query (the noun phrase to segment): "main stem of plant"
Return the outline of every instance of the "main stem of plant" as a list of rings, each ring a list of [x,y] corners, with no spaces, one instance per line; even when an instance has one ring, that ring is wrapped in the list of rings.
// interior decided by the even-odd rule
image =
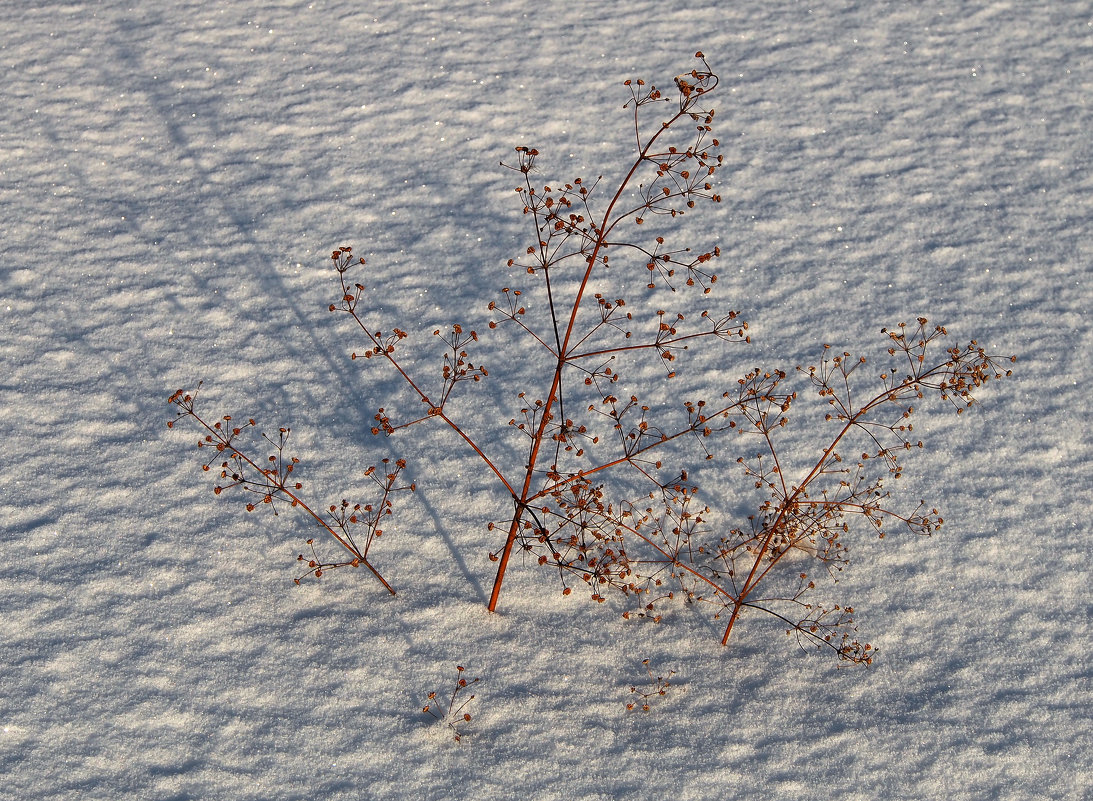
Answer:
[[[496,611],[503,580],[514,544],[518,538],[527,504],[536,497],[531,494],[532,481],[547,427],[553,418],[552,411],[561,387],[563,369],[569,359],[569,345],[586,288],[606,242],[608,235],[614,224],[610,222],[613,210],[639,167],[649,158],[648,153],[659,137],[688,112],[682,110],[659,129],[639,151],[639,155],[620,184],[605,212],[581,283],[574,300],[559,352],[550,390],[545,403],[540,421],[533,438],[520,497],[515,499],[515,510],[504,548],[499,559],[498,568],[488,607],[489,612]],[[638,110],[635,106],[635,116]]]

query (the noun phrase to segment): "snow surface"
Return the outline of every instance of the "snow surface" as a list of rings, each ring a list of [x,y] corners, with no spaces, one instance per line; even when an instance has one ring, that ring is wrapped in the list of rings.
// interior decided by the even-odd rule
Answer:
[[[0,431],[5,447],[0,576],[0,797],[14,799],[510,799],[1079,799],[1093,797],[1090,666],[1090,265],[1093,260],[1093,14],[1086,2],[630,2],[210,2],[11,2],[0,19],[0,360]],[[369,259],[377,305],[419,335],[455,320],[477,322],[525,239],[510,174],[497,165],[519,143],[541,149],[544,180],[616,170],[629,143],[621,80],[640,77],[667,85],[700,48],[723,77],[717,126],[726,159],[722,206],[703,217],[722,249],[718,301],[745,314],[756,343],[709,378],[729,381],[754,364],[789,367],[815,357],[820,342],[879,349],[879,327],[921,314],[1020,362],[1014,379],[986,387],[983,406],[959,420],[939,410],[919,418],[929,450],[908,462],[909,491],[939,503],[949,522],[935,538],[860,539],[842,589],[881,656],[871,668],[838,670],[835,660],[801,651],[772,624],[751,617],[727,650],[706,618],[677,608],[660,627],[625,621],[529,564],[511,571],[499,615],[485,613],[500,498],[454,440],[374,439],[365,430],[392,380],[347,359],[354,344],[345,321],[324,312],[336,289],[327,254],[344,243]],[[237,502],[213,497],[189,431],[167,432],[167,395],[202,380],[205,411],[256,416],[267,428],[290,424],[304,480],[333,499],[361,486],[360,469],[398,448],[421,488],[375,556],[400,595],[390,598],[364,573],[343,573],[294,586],[295,557],[310,530],[289,516],[245,516]],[[419,713],[428,691],[449,689],[457,663],[482,680],[458,745]],[[624,712],[646,658],[675,685],[649,714]]]

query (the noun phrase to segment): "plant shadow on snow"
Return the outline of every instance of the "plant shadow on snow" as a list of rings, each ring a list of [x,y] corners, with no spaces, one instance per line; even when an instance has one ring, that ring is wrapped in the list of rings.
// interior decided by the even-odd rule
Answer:
[[[285,282],[289,258],[270,257],[271,243],[262,237],[266,219],[280,220],[298,218],[307,226],[331,176],[324,173],[321,160],[308,164],[304,181],[294,163],[270,161],[267,142],[250,138],[227,107],[232,100],[229,89],[208,79],[197,65],[165,63],[133,41],[119,38],[99,68],[146,99],[162,128],[163,140],[146,146],[169,151],[165,159],[174,165],[175,184],[167,193],[164,187],[145,187],[146,191],[99,201],[119,203],[116,218],[127,220],[133,236],[154,252],[167,248],[173,265],[187,276],[183,286],[170,294],[177,309],[185,316],[193,315],[194,299],[221,297],[233,306],[234,328],[280,354],[279,363],[299,379],[283,375],[274,383],[259,373],[254,379],[275,407],[303,409],[318,415],[326,395],[313,392],[309,374],[318,374],[344,398],[359,397],[367,386],[345,367],[344,353],[327,335],[320,302],[308,303],[311,293]],[[133,29],[155,27],[163,16],[151,7],[142,11],[144,18]],[[324,243],[318,243],[313,263],[304,269],[322,272]],[[232,346],[262,359],[244,340]],[[367,417],[349,421],[354,431],[366,426]],[[256,193],[266,201],[259,207],[243,203],[253,204]],[[285,333],[266,340],[271,327]],[[339,414],[352,416],[353,406],[348,404]],[[230,361],[233,370],[248,359]],[[209,363],[217,361],[215,352],[205,356]],[[300,245],[288,239],[283,246]]]

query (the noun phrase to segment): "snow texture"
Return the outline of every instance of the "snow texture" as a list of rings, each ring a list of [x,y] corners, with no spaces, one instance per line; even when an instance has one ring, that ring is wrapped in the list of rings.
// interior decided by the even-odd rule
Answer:
[[[816,799],[1085,799],[1093,797],[1090,566],[1090,265],[1093,261],[1093,13],[1081,2],[652,2],[241,0],[58,3],[12,0],[0,19],[0,432],[6,447],[0,574],[0,797],[14,799]],[[880,349],[879,328],[920,314],[1019,362],[1013,379],[986,387],[983,406],[962,417],[925,412],[919,421],[928,449],[908,463],[909,491],[937,502],[948,522],[934,538],[859,539],[842,588],[880,654],[872,668],[838,670],[835,660],[802,651],[771,622],[752,617],[727,649],[708,619],[678,607],[660,627],[626,620],[578,592],[564,599],[547,572],[516,562],[498,615],[485,613],[497,537],[484,529],[506,504],[455,441],[371,438],[370,416],[396,386],[387,374],[351,362],[348,325],[324,310],[337,291],[328,252],[346,243],[368,258],[375,303],[419,337],[454,320],[482,323],[485,303],[508,278],[504,262],[526,245],[511,174],[498,166],[518,143],[540,148],[544,181],[616,170],[631,144],[621,81],[642,76],[659,84],[690,68],[699,49],[721,75],[722,205],[701,218],[722,249],[717,298],[749,319],[755,344],[709,380],[731,380],[754,364],[790,367],[814,358],[821,343]],[[400,595],[391,598],[363,572],[292,584],[306,526],[291,516],[245,515],[237,502],[213,497],[190,431],[168,432],[168,394],[203,380],[205,411],[254,416],[267,428],[290,424],[304,481],[333,500],[362,486],[361,469],[386,455],[405,455],[419,490],[375,555]],[[458,745],[420,713],[428,691],[449,691],[457,663],[482,680]],[[647,714],[624,711],[647,657],[657,672],[677,671],[669,693]],[[496,386],[483,398],[509,404]]]

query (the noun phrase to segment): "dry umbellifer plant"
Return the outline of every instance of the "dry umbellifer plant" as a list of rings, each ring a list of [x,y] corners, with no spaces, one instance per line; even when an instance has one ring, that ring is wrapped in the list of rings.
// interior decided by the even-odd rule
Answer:
[[[476,696],[472,694],[461,698],[460,694],[476,683],[480,681],[479,677],[469,680],[464,676],[465,670],[464,666],[457,666],[457,676],[452,692],[445,708],[443,701],[438,699],[437,691],[430,692],[427,697],[428,703],[422,708],[422,712],[429,715],[441,724],[445,725],[451,732],[455,742],[461,742],[463,736],[459,727],[471,722],[473,716],[468,712],[464,711]]]
[[[636,699],[626,702],[626,711],[640,710],[644,712],[649,712],[656,701],[665,697],[672,686],[671,678],[677,672],[671,669],[666,676],[654,675],[649,659],[644,659],[642,663],[648,675],[648,688],[643,688],[636,685],[630,686],[629,691]]]
[[[670,600],[705,606],[722,624],[724,645],[746,611],[764,611],[783,622],[788,633],[855,663],[870,663],[876,650],[854,636],[854,607],[814,600],[818,581],[832,580],[848,561],[845,541],[855,520],[882,537],[893,527],[929,535],[943,522],[937,510],[924,502],[906,510],[889,493],[889,484],[902,476],[904,452],[920,448],[910,417],[928,394],[963,412],[984,382],[1010,374],[977,344],[946,346],[947,330],[924,319],[882,330],[888,362],[873,378],[863,378],[865,358],[824,346],[820,360],[796,373],[826,409],[825,423],[815,429],[814,457],[802,469],[789,466],[780,448],[792,407],[801,402],[785,371],[751,369],[735,380],[697,373],[709,389],[660,401],[647,398],[650,370],[675,383],[695,356],[749,343],[748,325],[736,311],[707,308],[718,278],[713,270],[719,248],[668,243],[683,217],[722,200],[712,182],[722,164],[710,98],[719,80],[699,52],[700,67],[675,78],[672,93],[637,80],[627,82],[635,152],[618,179],[537,184],[539,150],[524,145],[515,149],[518,206],[531,231],[531,244],[508,264],[510,281],[489,304],[488,333],[505,356],[501,369],[490,371],[474,355],[480,333],[458,324],[431,332],[442,344],[437,374],[424,372],[402,353],[416,338],[407,321],[380,321],[361,276],[367,265],[346,246],[330,256],[341,290],[328,310],[348,318],[363,346],[352,357],[393,371],[411,400],[393,398],[377,409],[371,433],[391,437],[446,428],[481,467],[475,486],[492,482],[508,511],[486,525],[498,535],[490,610],[496,610],[512,555],[520,552],[556,573],[564,595],[583,583],[596,603],[621,598],[625,616],[658,620]],[[217,493],[234,487],[248,492],[248,510],[285,502],[300,510],[348,553],[342,561],[300,555],[315,577],[335,568],[364,566],[392,593],[368,552],[393,510],[392,496],[415,485],[402,483],[403,460],[369,471],[377,494],[369,505],[342,501],[321,514],[306,503],[292,472],[298,461],[283,454],[288,429],[271,439],[264,458],[241,438],[253,421],[239,427],[229,417],[210,423],[194,409],[194,394],[179,390],[170,397],[180,417],[192,420],[205,432],[199,445],[214,452],[204,468],[218,471]],[[702,501],[691,473],[714,458],[729,462],[718,481],[740,481],[738,500],[752,509],[742,523],[727,522]],[[486,380],[501,382],[513,402],[510,414],[461,402],[466,390]],[[505,461],[515,442],[523,457],[517,465]]]

